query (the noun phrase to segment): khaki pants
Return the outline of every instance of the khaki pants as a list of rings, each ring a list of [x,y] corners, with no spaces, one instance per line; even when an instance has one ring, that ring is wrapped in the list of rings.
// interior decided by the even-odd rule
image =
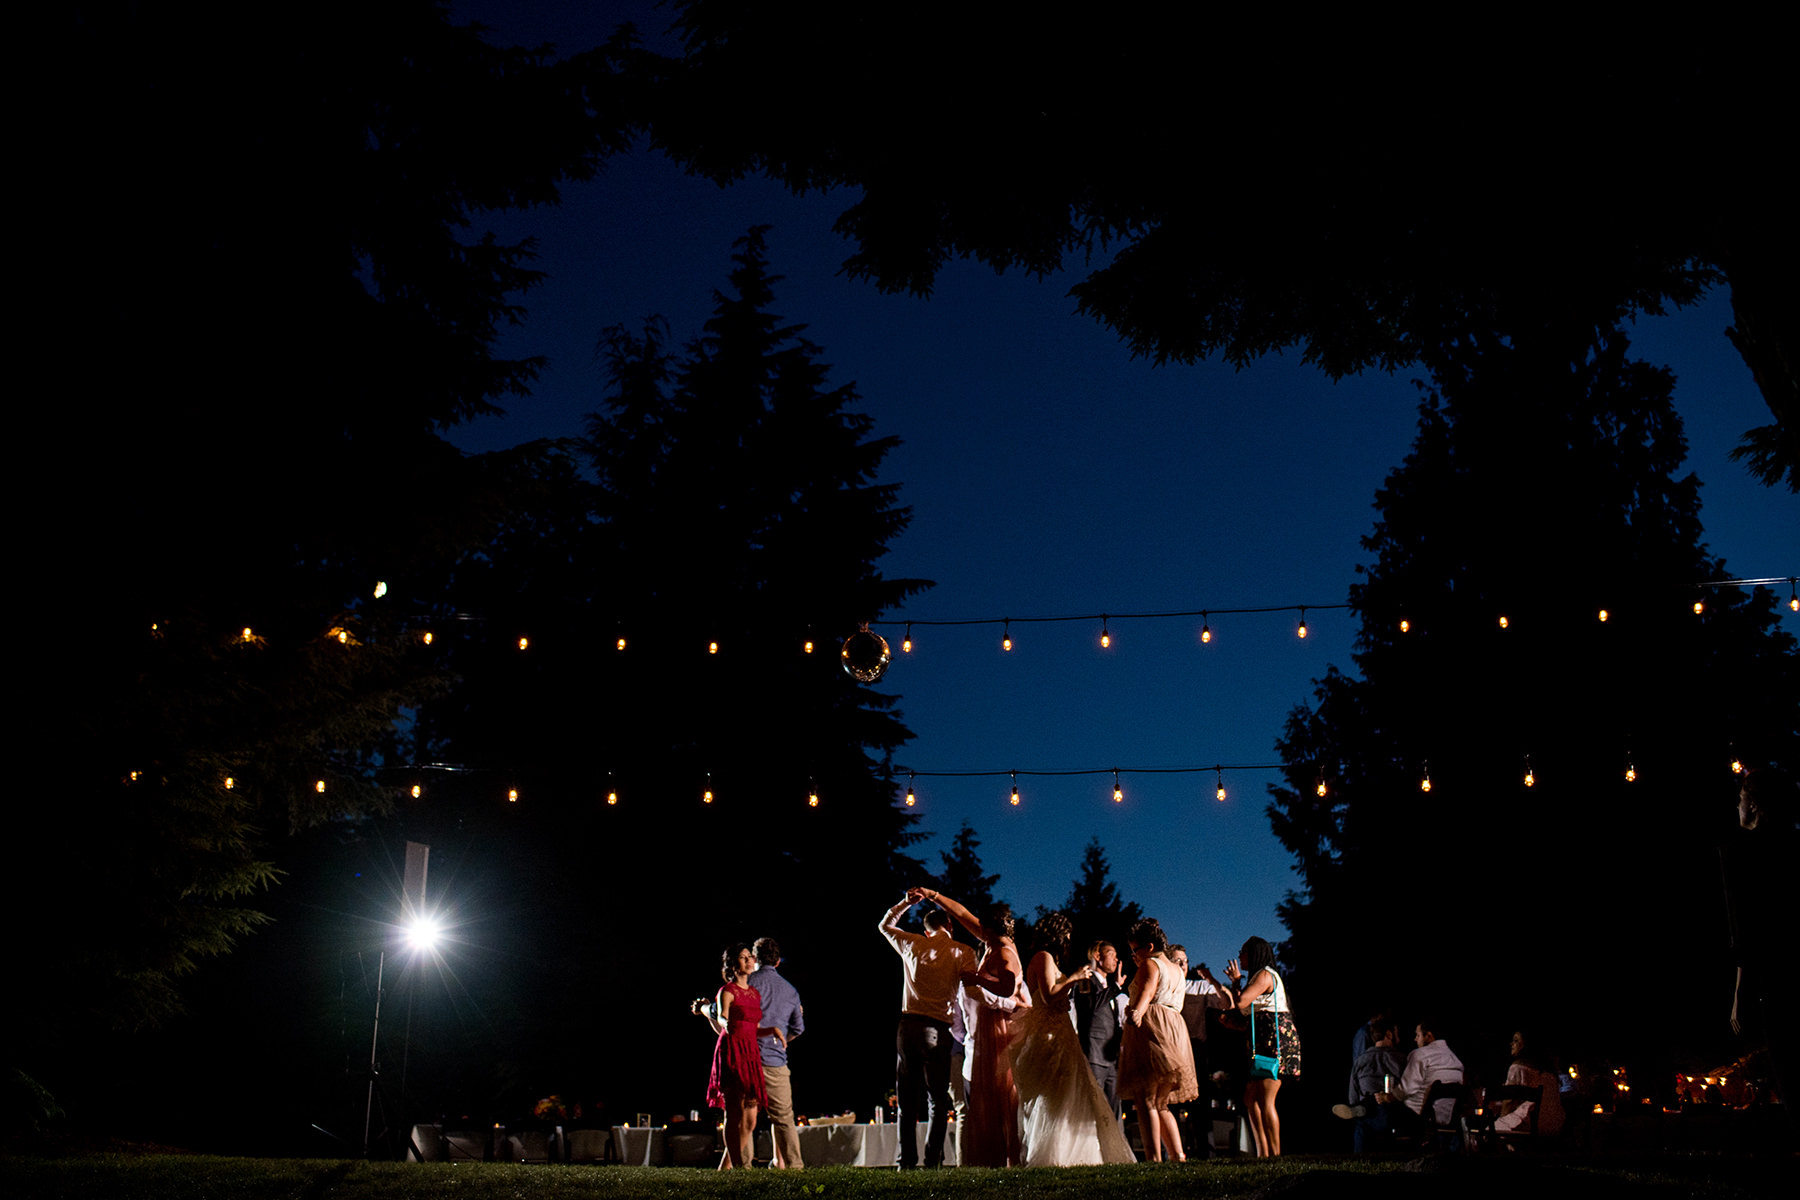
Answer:
[[[788,1067],[765,1067],[764,1072],[773,1151],[776,1162],[790,1169],[798,1169],[804,1167],[794,1116],[790,1072]]]

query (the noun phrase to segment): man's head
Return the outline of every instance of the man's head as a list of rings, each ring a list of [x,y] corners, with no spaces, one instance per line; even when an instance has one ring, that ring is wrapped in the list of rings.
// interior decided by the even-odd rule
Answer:
[[[1189,958],[1184,946],[1179,944],[1171,944],[1165,954],[1181,973],[1185,976],[1189,969]]]
[[[774,938],[764,937],[756,940],[753,947],[760,966],[767,968],[777,968],[782,960],[778,943]]]
[[[1101,972],[1108,975],[1116,973],[1119,968],[1119,957],[1116,947],[1108,941],[1098,941],[1089,947],[1088,956]]]
[[[1391,1047],[1397,1044],[1398,1038],[1398,1028],[1397,1023],[1392,1017],[1380,1016],[1370,1022],[1370,1029],[1375,1046]]]
[[[1422,1048],[1438,1040],[1438,1036],[1434,1031],[1431,1023],[1427,1021],[1421,1021],[1416,1025],[1414,1038],[1417,1045]]]
[[[949,920],[948,913],[944,909],[934,907],[926,910],[922,918],[925,931],[927,936],[933,936],[945,933],[947,929]]]

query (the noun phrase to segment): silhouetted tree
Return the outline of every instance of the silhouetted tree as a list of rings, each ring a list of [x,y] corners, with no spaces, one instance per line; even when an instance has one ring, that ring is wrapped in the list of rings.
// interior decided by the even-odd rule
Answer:
[[[1316,684],[1316,703],[1293,711],[1279,744],[1287,775],[1268,810],[1275,834],[1296,857],[1306,889],[1281,906],[1295,978],[1313,978],[1312,996],[1333,1004],[1343,1035],[1381,1003],[1399,1003],[1496,1040],[1521,1023],[1557,1028],[1587,1053],[1631,1055],[1717,1047],[1729,998],[1712,996],[1730,981],[1692,976],[1691,963],[1717,961],[1723,950],[1712,845],[1732,819],[1732,752],[1786,763],[1795,760],[1796,653],[1767,592],[1695,587],[1729,574],[1701,543],[1697,479],[1674,475],[1686,450],[1667,372],[1630,359],[1618,333],[1545,330],[1534,338],[1463,343],[1445,354],[1410,454],[1376,495],[1380,518],[1364,545],[1375,557],[1348,598],[1361,621],[1354,677],[1333,669]],[[1682,974],[1691,1014],[1671,1022],[1665,988],[1672,970]]]
[[[1094,940],[1108,940],[1121,949],[1121,955],[1129,954],[1124,941],[1132,924],[1144,917],[1138,903],[1124,900],[1110,877],[1110,866],[1098,838],[1093,838],[1084,849],[1080,876],[1073,882],[1069,896],[1062,903],[1061,910],[1072,922],[1071,954],[1079,959]],[[1037,912],[1040,917],[1048,910],[1040,905]]]
[[[952,840],[950,850],[938,852],[943,868],[934,878],[935,888],[950,896],[979,916],[1004,900],[995,894],[994,889],[1000,878],[999,874],[985,874],[978,850],[980,840],[972,826],[965,820]],[[952,933],[963,940],[972,943],[974,939],[960,925],[952,923]]]
[[[927,6],[906,23],[843,16],[835,4],[751,6],[693,0],[679,5],[686,55],[659,63],[651,123],[659,142],[688,166],[721,180],[762,173],[801,189],[842,185],[853,198],[835,227],[857,243],[845,269],[886,289],[929,293],[944,262],[960,257],[1041,274],[1077,262],[1089,273],[1073,290],[1078,305],[1157,361],[1220,356],[1237,364],[1294,345],[1332,375],[1405,365],[1464,332],[1514,334],[1539,318],[1686,303],[1720,278],[1730,285],[1736,325],[1729,332],[1775,418],[1749,446],[1758,476],[1800,489],[1800,319],[1790,281],[1800,267],[1783,200],[1785,178],[1759,115],[1783,109],[1787,75],[1782,55],[1732,25],[1709,50],[1705,34],[1623,36],[1612,26],[1549,45],[1528,25],[1513,38],[1478,15],[1439,28],[1438,42],[1391,71],[1395,29],[1357,16],[1292,24],[1212,6],[1183,15],[1087,24],[1078,35],[1055,22],[1021,23],[1011,11]]]
[[[483,554],[465,559],[446,590],[482,618],[451,639],[461,689],[423,713],[416,730],[432,754],[487,768],[448,783],[457,819],[493,830],[481,870],[514,879],[558,914],[556,926],[520,936],[513,970],[535,974],[535,1027],[599,1020],[635,1029],[627,1045],[610,1039],[570,1052],[564,1040],[521,1031],[533,1072],[565,1072],[567,1092],[600,1091],[659,1111],[701,1104],[705,1039],[686,1002],[717,988],[717,952],[731,940],[776,936],[809,1009],[795,1071],[806,1106],[858,1104],[854,1081],[882,1077],[887,1052],[867,1039],[861,1011],[829,1001],[847,973],[883,978],[894,965],[873,924],[923,866],[907,853],[917,816],[897,804],[888,758],[909,736],[891,697],[851,680],[839,664],[844,638],[925,583],[884,578],[876,564],[909,516],[877,472],[894,439],[874,437],[853,385],[832,386],[819,349],[777,316],[761,228],[738,241],[730,278],[701,334],[676,351],[661,321],[601,335],[607,402],[571,455],[547,460],[533,481],[542,502],[510,521]],[[628,913],[680,934],[647,979],[642,953],[608,948]],[[693,1046],[694,1072],[669,1071],[671,1047]],[[517,807],[500,798],[508,785],[520,790]]]

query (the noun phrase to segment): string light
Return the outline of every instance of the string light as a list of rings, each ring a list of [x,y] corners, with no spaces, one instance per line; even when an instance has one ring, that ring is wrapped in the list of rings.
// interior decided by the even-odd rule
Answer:
[[[1213,636],[1209,626],[1207,614],[1203,611],[1202,615],[1203,619],[1202,629],[1200,635],[1200,641],[1204,644],[1208,644],[1212,641]]]
[[[804,653],[811,655],[814,651],[814,643],[812,639],[808,638],[804,643]]]
[[[1305,617],[1305,607],[1301,605],[1300,612],[1300,617],[1298,629],[1298,637],[1302,639],[1306,638],[1308,632]]]
[[[1328,788],[1324,773],[1321,770],[1317,776],[1315,791],[1317,795],[1322,798],[1327,795]]]
[[[819,797],[816,786],[816,781],[809,781],[808,806],[815,808],[819,806]]]
[[[1624,776],[1627,782],[1635,782],[1637,775],[1634,765],[1628,759],[1628,764]]]
[[[1692,609],[1695,615],[1702,615],[1705,607],[1703,600],[1696,600],[1693,604]]]
[[[1526,755],[1526,767],[1523,781],[1525,786],[1529,788],[1535,786],[1535,778],[1531,767],[1529,755]]]
[[[1730,765],[1731,771],[1735,774],[1742,774],[1744,770],[1743,764],[1740,758],[1734,756]]]
[[[616,642],[616,647],[618,651],[624,651],[627,647],[627,639],[621,635]]]
[[[711,774],[707,771],[706,776],[706,784],[703,792],[702,801],[705,805],[713,803],[714,797],[712,786]]]
[[[1398,629],[1403,634],[1410,632],[1410,621],[1403,617],[1399,622]]]
[[[605,800],[606,804],[610,806],[615,806],[618,802],[618,794],[614,786],[612,773],[608,771],[608,787]]]
[[[1103,649],[1110,648],[1111,641],[1107,621],[1106,615],[1102,614],[1103,629],[1100,639],[1100,645]]]
[[[1609,612],[1605,607],[1598,610],[1598,620],[1603,623],[1607,622],[1611,616]]]
[[[242,631],[239,640],[244,643],[251,643],[256,640],[251,627],[245,626]]]
[[[518,640],[518,649],[525,652],[529,647],[529,639],[522,635]]]
[[[1222,779],[1222,766],[1215,765],[1216,783],[1216,788],[1215,795],[1217,800],[1223,803],[1227,798],[1227,792]]]
[[[377,581],[373,590],[373,596],[378,599],[383,598],[387,594],[388,588],[385,581]]]
[[[1010,637],[1010,619],[1006,619],[1003,634],[1002,647],[1003,651],[1009,652],[1013,649],[1012,641]]]
[[[914,807],[916,804],[916,797],[913,780],[915,775],[909,771],[909,779],[904,802],[907,807]]]
[[[422,797],[422,786],[416,783],[411,786],[411,796],[416,799]]]
[[[421,636],[422,643],[428,646],[432,644],[433,640],[433,634],[429,631],[424,631]]]
[[[913,648],[911,636],[911,622],[907,622],[902,643],[903,653],[911,653]]]
[[[1020,806],[1021,799],[1016,780],[1016,772],[1012,772],[1012,780],[1010,802],[1012,806]]]
[[[1509,628],[1509,620],[1507,616],[1503,614],[1498,617],[1498,625],[1502,630]],[[1604,616],[1600,619],[1605,620]]]
[[[326,790],[326,782],[322,779],[320,779],[315,782],[315,792],[323,794]]]
[[[519,790],[515,787],[509,787],[507,794],[507,799],[509,803],[517,803],[519,796]]]
[[[234,777],[228,776],[224,780],[224,788],[227,790],[235,790],[235,781]]]
[[[1800,591],[1796,591],[1796,586],[1794,582],[1790,580],[1790,602],[1789,606],[1791,611],[1800,612]]]
[[[715,641],[710,641],[708,647],[708,653],[714,655],[718,654],[719,648],[719,644]]]
[[[1428,762],[1422,763],[1422,775],[1420,785],[1421,791],[1426,792],[1431,792],[1432,786],[1429,774]]]
[[[1119,771],[1115,768],[1113,772],[1114,781],[1114,785],[1112,797],[1115,803],[1121,803],[1124,798],[1121,786],[1119,780]]]

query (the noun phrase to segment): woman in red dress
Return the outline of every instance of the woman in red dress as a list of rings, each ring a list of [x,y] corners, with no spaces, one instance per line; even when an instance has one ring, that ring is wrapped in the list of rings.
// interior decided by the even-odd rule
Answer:
[[[706,1017],[718,1034],[707,1089],[707,1105],[725,1111],[725,1154],[719,1169],[749,1168],[753,1162],[755,1126],[759,1107],[768,1105],[758,1037],[771,1035],[785,1045],[785,1031],[774,1027],[761,1027],[761,1002],[759,994],[747,984],[758,965],[752,948],[739,942],[723,952],[721,974],[725,981],[716,996],[716,1016],[706,1010],[703,1001],[694,1001],[693,1012]]]

